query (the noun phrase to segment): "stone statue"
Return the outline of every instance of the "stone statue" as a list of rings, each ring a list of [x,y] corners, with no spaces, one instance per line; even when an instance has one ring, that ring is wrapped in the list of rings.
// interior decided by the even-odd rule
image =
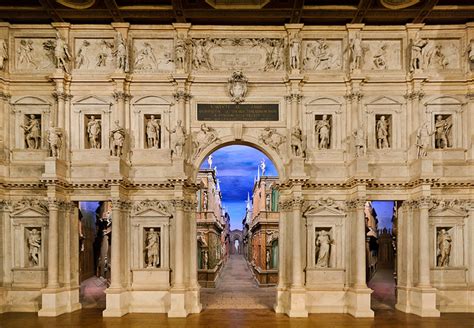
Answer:
[[[207,162],[209,166],[209,169],[212,169],[212,161],[213,157],[214,156],[210,155],[209,154]]]
[[[264,128],[259,137],[259,143],[266,145],[273,149],[276,153],[280,153],[280,149],[279,149],[282,144],[286,142],[286,137],[277,132],[278,131],[274,128],[265,127],[267,128]]]
[[[470,40],[470,43],[468,49],[468,58],[471,64],[474,64],[474,39]]]
[[[235,103],[240,103],[244,101],[247,93],[247,86],[248,80],[243,74],[241,71],[235,71],[232,75],[230,79],[228,81],[228,91],[232,101]]]
[[[19,66],[22,66],[22,64],[26,64],[26,66],[33,66],[34,68],[38,68],[33,58],[33,53],[34,49],[32,40],[29,40],[21,39],[19,47],[17,51],[18,55],[18,62]]]
[[[114,128],[110,133],[111,155],[114,156],[121,156],[126,133],[124,128],[120,127],[118,119],[114,122],[115,126]]]
[[[305,155],[305,150],[303,146],[304,142],[303,141],[303,135],[301,130],[299,127],[295,126],[292,130],[291,135],[291,149],[293,156],[300,157],[304,157]]]
[[[203,194],[203,211],[207,211],[208,209],[208,195],[207,191],[204,191]]]
[[[264,70],[267,71],[274,70],[278,70],[283,66],[284,58],[283,53],[282,55],[283,49],[283,44],[282,40],[276,39],[268,39],[267,42],[263,42],[262,45],[267,48],[267,57],[265,66]]]
[[[206,49],[207,41],[206,39],[197,39],[194,41],[193,39],[193,52],[192,65],[194,69],[198,69],[202,68],[211,69]]]
[[[72,58],[72,57],[69,52],[68,44],[63,40],[59,33],[60,32],[56,32],[56,44],[54,50],[54,55],[56,66],[56,68],[65,70],[63,71],[69,74],[68,63]]]
[[[5,68],[5,63],[8,59],[8,50],[7,43],[5,39],[0,39],[0,70],[4,70]]]
[[[47,140],[49,145],[51,157],[53,157],[58,158],[62,145],[62,132],[60,128],[54,127],[50,122],[50,127],[47,134]]]
[[[389,131],[389,123],[390,122],[386,121],[385,116],[382,115],[376,124],[376,128],[377,148],[379,149],[388,148],[390,147],[388,139]]]
[[[266,268],[267,270],[271,269],[271,254],[269,249],[267,249],[266,252]]]
[[[382,44],[378,50],[374,55],[373,57],[373,61],[375,68],[380,69],[387,69],[387,62],[385,56],[386,58],[387,50],[387,44]]]
[[[159,267],[160,263],[159,246],[160,248],[159,237],[159,233],[154,230],[154,228],[150,228],[148,232],[147,231],[146,245],[145,247],[147,255],[147,259],[146,264],[147,264],[147,268],[155,268]]]
[[[437,266],[442,267],[448,267],[449,265],[450,256],[452,245],[452,239],[448,232],[447,233],[446,229],[441,229],[438,233],[437,243],[438,245],[438,251]]]
[[[323,268],[328,268],[329,266],[330,253],[331,243],[333,242],[330,237],[330,236],[326,230],[321,230],[318,234],[316,240],[316,253],[315,251],[316,256],[315,261],[316,259],[316,267]]]
[[[353,135],[355,143],[356,153],[356,157],[360,157],[365,156],[366,152],[366,140],[364,128],[360,127],[352,133],[354,134]]]
[[[122,34],[118,31],[117,30],[115,41],[115,45],[114,49],[113,54],[116,59],[116,69],[117,69],[122,72],[128,72],[129,68],[128,61],[128,53]]]
[[[76,55],[76,61],[75,59],[76,68],[79,69],[83,66],[87,67],[89,62],[88,55],[88,47],[90,46],[90,42],[87,40],[83,40],[82,44],[78,51]]]
[[[160,148],[160,125],[159,120],[155,119],[155,115],[151,115],[149,120],[147,122],[146,127],[147,147],[150,148]]]
[[[107,42],[106,40],[102,40],[101,43],[101,47],[99,52],[97,56],[97,67],[103,67],[107,66],[107,62],[110,52],[111,47],[112,49],[112,45]]]
[[[101,135],[101,127],[100,120],[95,119],[95,115],[92,115],[87,125],[87,131],[89,139],[90,148],[96,149],[100,149],[101,147],[100,141]]]
[[[271,211],[271,195],[269,192],[266,196],[265,203],[266,206],[265,207],[266,211]]]
[[[416,38],[412,40],[411,47],[410,69],[411,72],[422,69],[423,65],[424,67],[423,60],[423,55],[422,57],[423,48],[427,45],[428,41],[420,38],[419,36],[419,32],[416,32],[415,37]]]
[[[416,138],[417,154],[417,158],[427,157],[427,151],[430,145],[431,139],[431,135],[435,134],[433,133],[435,132],[430,132],[429,127],[429,123],[430,122],[426,121],[418,128]]]
[[[423,57],[424,69],[430,68],[435,69],[440,68],[445,69],[449,63],[448,59],[445,56],[442,51],[442,47],[440,44],[436,44],[431,40],[427,40],[427,43],[422,52]]]
[[[155,55],[154,50],[149,42],[145,42],[142,49],[137,53],[136,58],[134,64],[134,69],[141,70],[153,70],[157,68],[158,66],[158,62]]]
[[[20,125],[20,127],[24,129],[25,135],[26,145],[27,149],[39,149],[41,144],[41,135],[40,120],[36,118],[34,114],[31,114],[29,119],[26,125]]]
[[[188,51],[186,41],[181,38],[176,39],[175,54],[175,62],[176,68],[177,70],[186,71],[186,66],[187,60],[186,56]]]
[[[182,125],[182,121],[178,119],[176,127],[172,130],[168,130],[168,128],[166,128],[169,133],[175,134],[174,142],[173,147],[173,154],[177,156],[178,157],[182,157],[187,135],[185,130],[183,126]]]
[[[208,251],[204,250],[206,251],[203,251],[203,269],[207,270],[208,268]]]
[[[32,266],[39,266],[39,258],[41,246],[41,236],[40,231],[34,228],[29,232],[28,237],[29,256],[31,260]]]
[[[451,146],[451,138],[450,138],[452,127],[452,122],[451,117],[446,118],[448,119],[443,119],[441,115],[437,115],[436,117],[435,126],[435,144],[436,148],[443,149],[444,149]]]
[[[330,122],[326,114],[324,115],[323,115],[322,119],[318,121],[315,128],[316,130],[317,139],[317,143],[318,149],[328,149],[330,145],[330,131],[331,127]]]
[[[362,45],[362,41],[360,37],[360,33],[358,32],[350,41],[349,47],[350,51],[350,69],[351,71],[356,70],[360,70],[362,65],[363,50]]]
[[[296,36],[290,41],[289,50],[289,56],[290,68],[293,70],[298,70],[300,67],[300,56],[301,40]]]
[[[200,129],[195,136],[195,140],[193,142],[195,149],[194,156],[196,156],[207,146],[211,144],[215,141],[218,140],[217,133],[215,129],[211,127],[209,127],[204,123],[202,123]]]
[[[265,175],[266,167],[265,159],[262,159],[260,163],[260,166],[261,176],[264,176]]]

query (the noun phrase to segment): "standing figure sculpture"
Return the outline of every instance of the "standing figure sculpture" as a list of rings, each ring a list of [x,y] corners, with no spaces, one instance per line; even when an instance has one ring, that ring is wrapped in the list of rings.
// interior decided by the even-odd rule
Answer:
[[[304,157],[305,155],[305,151],[303,145],[303,137],[301,129],[297,126],[296,126],[292,128],[291,137],[291,149],[293,156],[300,157]]]
[[[24,64],[27,66],[33,66],[34,68],[38,68],[38,67],[33,58],[33,53],[34,49],[32,40],[29,40],[21,39],[19,47],[17,51],[18,55],[18,66],[23,66],[20,64]]]
[[[177,70],[186,71],[186,63],[187,57],[186,59],[187,51],[187,47],[186,42],[182,38],[178,38],[176,42],[175,51],[175,62],[176,68]]]
[[[176,127],[172,130],[168,130],[166,126],[167,131],[175,135],[173,146],[173,155],[177,156],[178,157],[182,157],[185,144],[186,140],[186,132],[183,126],[182,125],[182,121],[178,119]]]
[[[128,55],[127,48],[123,39],[123,37],[121,33],[117,31],[116,37],[115,40],[115,48],[113,54],[115,56],[116,60],[116,69],[122,72],[128,72]]]
[[[203,269],[207,270],[208,268],[208,251],[204,250],[206,251],[203,251]]]
[[[51,157],[58,158],[61,149],[62,143],[62,133],[60,128],[54,127],[50,122],[50,127],[47,134],[47,140],[49,145]]]
[[[217,133],[215,129],[211,127],[209,127],[204,123],[202,123],[200,129],[195,136],[195,140],[193,141],[195,149],[194,156],[196,156],[207,146],[211,144],[215,141],[218,140]]]
[[[76,61],[75,59],[76,68],[79,69],[83,66],[87,66],[85,67],[88,68],[89,59],[88,58],[88,47],[90,46],[90,42],[87,40],[83,40],[82,44],[78,51],[76,55]]]
[[[36,229],[32,229],[29,233],[28,238],[29,256],[31,260],[32,266],[38,266],[39,264],[39,256],[41,245],[41,236],[40,232]]]
[[[265,175],[266,167],[265,159],[262,159],[260,163],[260,166],[261,176],[264,176]]]
[[[126,133],[124,128],[120,127],[119,122],[117,119],[114,123],[115,125],[114,129],[110,132],[111,154],[113,156],[121,156],[125,138]]]
[[[411,47],[410,69],[410,73],[411,72],[422,69],[423,65],[423,55],[422,57],[423,48],[427,45],[428,41],[420,38],[419,36],[419,32],[418,31],[415,35],[415,39],[412,40]]]
[[[299,39],[295,36],[291,41],[290,43],[289,50],[290,68],[293,70],[298,70],[300,67],[300,49],[301,43]]]
[[[431,135],[435,132],[430,132],[429,127],[429,123],[430,122],[426,121],[418,128],[416,138],[417,154],[417,158],[427,157],[427,151],[430,145],[431,137]]]
[[[330,144],[330,131],[331,127],[330,122],[326,114],[324,114],[321,120],[318,121],[315,128],[317,137],[317,143],[318,149],[328,149]]]
[[[271,269],[271,254],[269,249],[267,249],[266,252],[266,269],[269,270]]]
[[[138,70],[150,70],[157,69],[158,67],[158,60],[157,60],[155,55],[154,50],[150,43],[146,42],[145,42],[142,49],[137,53],[136,58],[134,64],[134,68]]]
[[[385,116],[382,115],[376,124],[376,128],[377,148],[379,149],[388,148],[390,147],[388,139],[389,131],[389,123],[390,122],[386,121]]]
[[[363,54],[362,41],[358,32],[351,40],[349,45],[350,49],[350,69],[351,71],[356,70],[360,70],[362,65],[362,58]]]
[[[101,147],[100,141],[101,133],[101,127],[100,120],[96,120],[94,115],[90,116],[90,120],[87,125],[87,131],[89,139],[89,142],[90,148],[96,149],[100,149]]]
[[[9,60],[8,59],[8,49],[7,44],[5,39],[1,39],[0,42],[0,70],[4,70],[5,66],[5,61]]]
[[[437,115],[436,117],[435,126],[435,144],[436,148],[442,149],[446,148],[450,146],[450,142],[449,137],[452,126],[452,122],[449,118],[445,119],[443,119],[441,115]]]
[[[160,125],[159,120],[155,119],[155,115],[151,115],[146,125],[146,130],[147,144],[148,148],[160,148]]]
[[[329,268],[330,250],[332,241],[330,237],[330,236],[326,230],[321,230],[318,235],[316,239],[316,267],[323,268]]]
[[[24,129],[25,134],[26,146],[29,149],[39,149],[41,144],[41,135],[40,120],[36,118],[34,114],[31,114],[28,123],[25,125],[20,125],[20,127]]]
[[[68,64],[68,63],[72,58],[72,57],[69,52],[68,44],[63,40],[59,33],[60,32],[56,32],[56,44],[54,50],[54,55],[56,63],[56,68],[61,69],[62,69],[67,73],[69,73]]]
[[[356,153],[356,157],[360,157],[365,156],[366,152],[366,140],[364,128],[360,127],[355,131],[354,130],[353,135],[355,143]]]
[[[145,247],[147,255],[147,259],[146,264],[147,264],[147,268],[155,268],[159,267],[160,263],[159,248],[159,233],[154,230],[154,228],[150,228],[148,232],[147,233],[146,245]]]
[[[442,267],[448,267],[449,265],[450,256],[452,245],[452,239],[448,232],[447,233],[446,229],[441,229],[438,234],[437,242],[438,246],[438,257],[437,266]]]

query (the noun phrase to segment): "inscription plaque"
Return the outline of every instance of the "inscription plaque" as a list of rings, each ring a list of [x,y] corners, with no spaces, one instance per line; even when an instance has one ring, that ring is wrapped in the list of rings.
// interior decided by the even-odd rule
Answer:
[[[197,120],[202,121],[279,121],[279,104],[197,104]]]

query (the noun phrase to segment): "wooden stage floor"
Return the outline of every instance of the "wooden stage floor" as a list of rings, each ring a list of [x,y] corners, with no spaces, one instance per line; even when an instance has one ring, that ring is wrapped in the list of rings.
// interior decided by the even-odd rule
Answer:
[[[89,328],[102,327],[107,328],[126,327],[130,328],[135,327],[145,328],[158,327],[210,327],[214,328],[237,327],[257,327],[261,328],[288,327],[294,328],[319,327],[424,327],[465,327],[474,328],[474,314],[458,313],[442,314],[440,318],[421,318],[414,315],[409,315],[393,310],[377,310],[375,319],[355,319],[349,315],[339,314],[313,314],[306,318],[290,318],[285,315],[276,314],[271,310],[258,309],[254,310],[205,310],[200,314],[194,314],[184,319],[168,319],[165,314],[129,314],[121,318],[102,318],[100,309],[84,309],[71,314],[67,314],[54,318],[39,318],[36,313],[6,313],[0,315],[0,328],[24,328],[85,327]]]

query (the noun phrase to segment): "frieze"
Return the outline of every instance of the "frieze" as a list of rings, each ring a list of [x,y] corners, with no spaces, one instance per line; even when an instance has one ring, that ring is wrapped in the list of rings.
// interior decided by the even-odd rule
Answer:
[[[334,200],[334,199],[329,197],[327,198],[321,198],[317,200],[313,201],[306,201],[304,207],[305,207],[303,212],[306,213],[314,210],[320,208],[326,208],[333,209],[339,211],[345,211],[345,206],[344,202]]]
[[[139,73],[164,72],[170,72],[174,70],[174,63],[173,59],[174,55],[174,39],[133,39],[133,71]]]
[[[148,210],[153,210],[162,212],[166,214],[171,215],[172,211],[172,201],[154,200],[150,200],[146,199],[148,200],[136,201],[134,202],[132,206],[132,214],[136,214]]]
[[[49,202],[42,200],[31,198],[24,198],[20,200],[12,202],[12,210],[15,212],[29,208],[33,209],[41,213],[47,214],[49,211]]]
[[[364,209],[366,204],[367,200],[366,198],[357,198],[355,199],[354,199],[346,201],[347,210],[348,209]]]
[[[464,211],[469,211],[469,210],[474,208],[474,201],[470,200],[452,199],[442,199],[432,198],[430,204],[430,210],[437,210],[452,209]]]
[[[197,202],[192,201],[188,200],[181,199],[179,200],[172,200],[171,203],[175,209],[181,209],[187,211],[195,211],[197,207]]]

